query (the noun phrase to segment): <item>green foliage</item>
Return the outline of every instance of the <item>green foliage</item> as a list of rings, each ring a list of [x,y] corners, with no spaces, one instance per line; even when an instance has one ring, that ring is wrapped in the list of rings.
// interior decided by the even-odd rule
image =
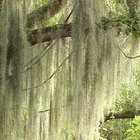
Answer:
[[[105,5],[106,3],[106,5],[109,10],[110,11],[116,13],[123,13],[127,12],[127,9],[126,0],[106,0]]]
[[[102,124],[100,132],[101,132],[101,136],[107,139],[116,140],[140,140],[140,116],[138,116],[133,119],[122,119],[110,120],[103,124]],[[137,63],[137,68],[136,73],[134,77],[133,83],[127,84],[129,83],[122,83],[119,90],[119,94],[117,99],[115,108],[114,109],[115,112],[119,112],[132,111],[136,113],[139,113],[139,110],[137,110],[136,103],[139,103],[139,100],[138,102],[140,95],[139,91],[140,85],[140,62]]]
[[[134,104],[137,100],[138,93],[136,91],[136,86],[133,85],[133,86],[129,84],[124,83],[120,85],[122,86],[120,87],[118,100],[116,102],[115,110],[119,112],[122,111],[126,111],[131,110],[129,111],[134,111],[136,110]]]
[[[140,138],[140,117],[136,117],[134,120],[127,122],[127,127],[128,129],[127,128],[124,134],[124,140],[139,140]]]
[[[102,137],[103,137],[107,140],[107,139],[116,140],[140,140],[140,117],[136,117],[135,119],[131,119],[119,120],[115,120],[109,121],[101,127],[103,127],[103,129],[101,129],[101,131]]]
[[[109,16],[103,17],[102,16],[101,23],[102,26],[105,30],[111,27],[113,27],[114,29],[114,27],[118,30],[118,34],[120,34],[120,32],[121,32],[127,35],[131,33],[132,33],[132,35],[136,38],[138,38],[140,35],[139,20],[136,20],[130,16],[130,15],[126,13],[127,14],[121,14],[111,13]]]
[[[118,30],[118,34],[123,33],[127,35],[131,33],[135,38],[136,38],[140,37],[139,17],[138,16],[140,12],[140,8],[135,9],[136,13],[135,15],[137,15],[136,17],[132,17],[131,13],[129,13],[128,7],[125,0],[113,0],[109,1],[107,0],[107,4],[110,10],[108,14],[104,17],[102,17],[101,21],[101,25],[105,30],[112,27],[114,28],[114,27]]]
[[[43,27],[49,26],[52,25],[58,24],[60,19],[62,15],[61,10],[60,12],[50,19],[41,23],[40,26]]]
[[[51,0],[41,0],[41,1],[34,3],[32,10],[34,11],[34,10],[38,9],[38,8],[43,6],[44,5],[49,4],[47,3]]]
[[[41,22],[39,25],[41,27],[46,27],[52,25],[58,24],[60,19],[60,17],[61,19],[63,8],[60,12],[50,19],[46,21]],[[32,10],[33,11],[34,11],[39,8],[43,6],[48,4],[51,0],[41,0],[40,2],[34,3]]]
[[[100,133],[101,131],[101,136],[105,138],[106,140],[110,139],[108,140],[123,140],[125,131],[127,130],[127,127],[126,120],[110,120],[112,121],[107,121],[106,123],[101,126],[101,130]]]

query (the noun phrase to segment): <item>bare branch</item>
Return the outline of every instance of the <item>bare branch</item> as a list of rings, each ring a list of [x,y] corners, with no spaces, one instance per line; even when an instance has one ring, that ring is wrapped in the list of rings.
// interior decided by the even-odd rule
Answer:
[[[47,4],[45,5],[33,12],[27,16],[27,28],[31,28],[34,24],[38,22],[42,22],[44,20],[48,20],[59,12],[64,5],[69,1],[67,0],[52,0]]]
[[[134,56],[129,56],[125,54],[123,50],[119,47],[118,47],[125,57],[131,59],[135,59],[140,57],[140,55]]]

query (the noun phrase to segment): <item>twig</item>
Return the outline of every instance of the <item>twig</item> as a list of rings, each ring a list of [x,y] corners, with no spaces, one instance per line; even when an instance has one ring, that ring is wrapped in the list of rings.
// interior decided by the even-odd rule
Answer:
[[[64,60],[59,66],[49,77],[50,78],[48,78],[42,82],[42,83],[37,85],[34,87],[33,88],[37,88],[44,85],[44,84],[54,76],[63,65],[66,61],[68,59],[69,59],[73,52],[72,52],[68,55],[69,56],[64,59]],[[24,90],[28,90],[33,89],[31,88],[27,88],[29,89],[22,89]]]
[[[47,112],[51,109],[48,109],[44,110],[38,112],[41,113]]]
[[[125,54],[123,50],[119,47],[118,47],[125,57],[131,59],[135,59],[140,57],[140,55],[134,56],[129,56]]]
[[[118,47],[119,49],[123,54],[126,58],[132,59],[139,58],[140,56],[140,55],[134,56],[130,56],[126,55],[124,51],[121,49],[125,44],[127,41],[129,37],[129,35],[124,42],[121,47],[119,45]]]

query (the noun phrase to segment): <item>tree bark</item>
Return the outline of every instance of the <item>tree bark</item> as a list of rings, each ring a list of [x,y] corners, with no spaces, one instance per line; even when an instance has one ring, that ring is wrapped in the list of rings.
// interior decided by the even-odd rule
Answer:
[[[111,112],[107,115],[105,117],[105,121],[103,122],[109,121],[107,120],[118,119],[131,119],[136,118],[134,117],[138,115],[139,116],[140,115],[140,111],[139,110],[137,114],[135,111],[127,111],[125,112],[113,113]]]
[[[30,31],[27,36],[27,39],[31,45],[34,45],[41,42],[51,41],[52,40],[62,38],[71,37],[71,33],[72,25],[71,23],[67,24],[60,24],[49,27],[38,29]]]
[[[45,5],[33,12],[27,16],[27,28],[31,28],[34,24],[38,22],[42,22],[44,20],[48,20],[60,11],[63,6],[69,1],[67,0],[52,0],[47,4]]]

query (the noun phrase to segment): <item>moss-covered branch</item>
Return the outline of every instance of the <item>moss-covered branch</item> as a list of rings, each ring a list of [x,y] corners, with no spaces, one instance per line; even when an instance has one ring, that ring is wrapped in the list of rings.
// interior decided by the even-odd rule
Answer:
[[[116,119],[130,119],[133,118],[131,119],[136,118],[134,117],[138,115],[139,116],[140,115],[140,111],[137,111],[137,113],[134,111],[130,111],[132,110],[124,112],[114,113],[110,112],[109,114],[105,116],[105,122],[109,120]]]
[[[48,20],[60,11],[62,7],[66,4],[68,0],[51,0],[49,3],[43,6],[35,11],[32,12],[32,13],[27,16],[27,28],[31,28],[36,22],[42,22],[44,20]]]
[[[36,43],[50,41],[56,39],[62,38],[71,37],[71,32],[72,24],[70,23],[68,24],[60,24],[53,26],[40,29],[33,30],[29,32],[27,38],[30,44],[33,45],[38,44]]]
[[[72,22],[68,24],[58,24],[53,26],[47,27],[40,29],[36,29],[29,32],[28,33],[28,40],[32,46],[40,42],[44,42],[49,41],[56,39],[62,38],[71,37]],[[124,32],[126,34],[132,33],[134,37],[139,37],[140,35],[140,30],[138,28],[136,23],[135,22],[132,28],[132,21],[128,19],[121,21],[116,19],[112,20],[108,19],[103,19],[101,24],[97,25],[99,26],[105,30],[106,30],[111,27],[117,28],[118,30],[118,32]],[[88,28],[85,32],[86,35],[89,31]]]
[[[103,29],[106,30],[109,28],[117,28],[118,32],[118,34],[121,32],[125,33],[127,35],[131,33],[135,37],[139,37],[140,35],[140,31],[138,22],[140,22],[137,20],[129,14],[128,13],[124,13],[120,15],[114,14],[112,16],[104,17],[101,19],[101,23],[98,23],[98,26]],[[37,29],[29,32],[28,35],[28,41],[29,41],[31,45],[37,44],[39,42],[44,42],[56,39],[56,38],[60,38],[71,37],[71,25],[73,24],[60,24],[62,25],[57,25],[50,27],[43,28],[41,29]],[[52,2],[40,8],[34,12],[29,15],[28,16],[28,20],[27,27],[31,27],[36,22],[41,22],[41,21],[46,19],[47,20],[58,12],[62,7],[68,0],[53,0]]]

